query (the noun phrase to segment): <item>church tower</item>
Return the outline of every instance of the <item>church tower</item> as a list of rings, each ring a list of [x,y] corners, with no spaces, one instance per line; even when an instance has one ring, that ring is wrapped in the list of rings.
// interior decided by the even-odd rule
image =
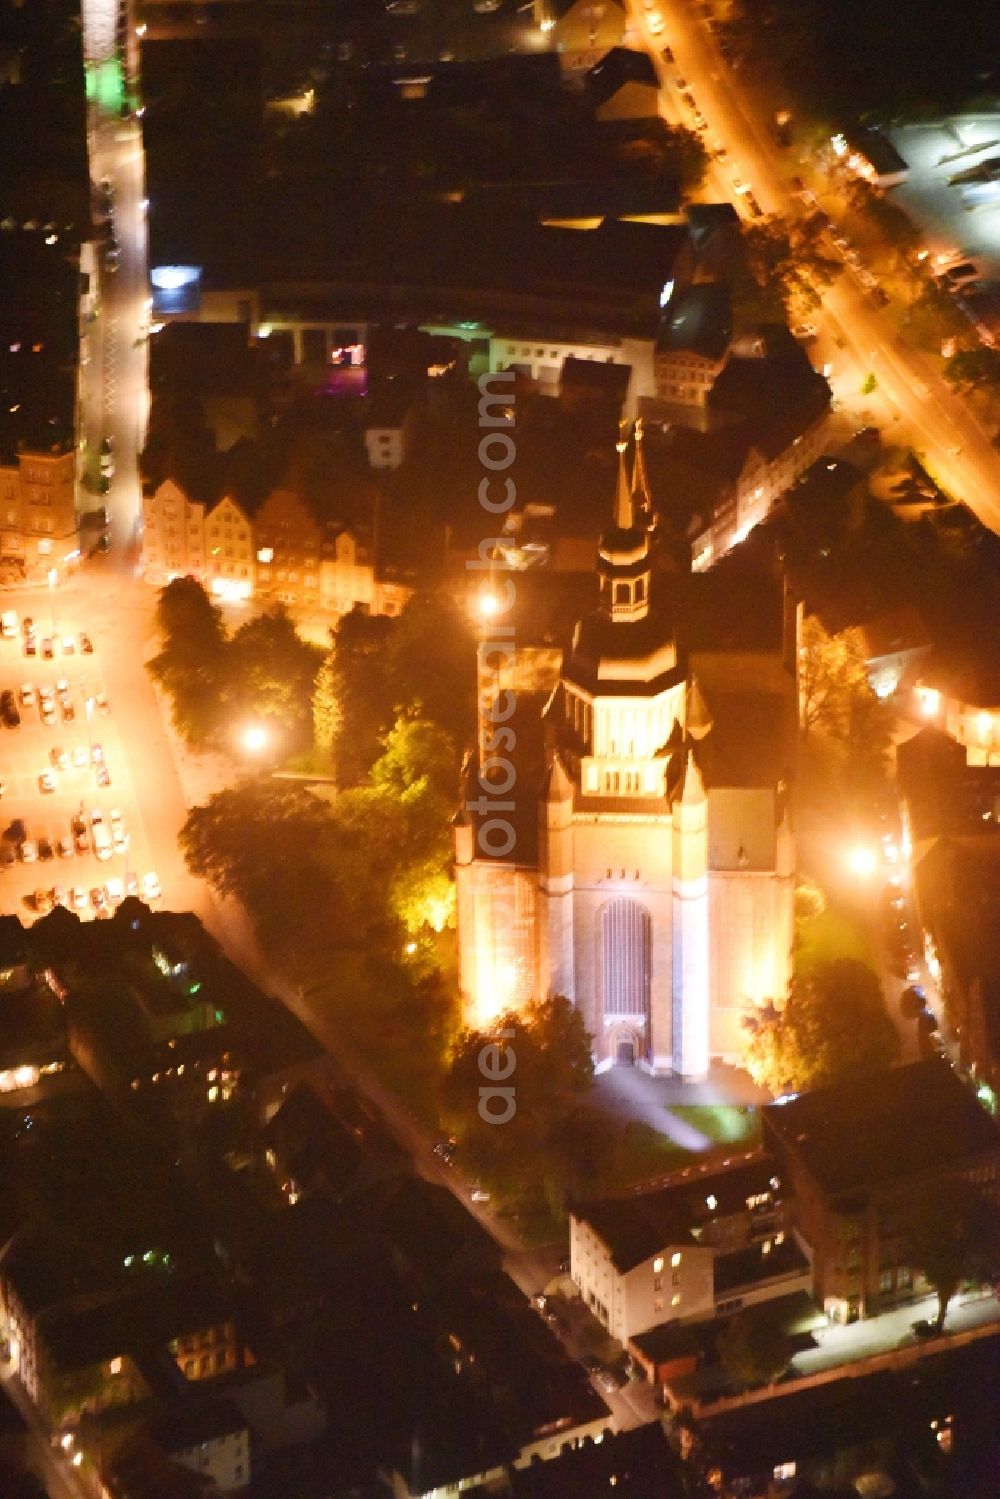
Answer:
[[[699,1078],[707,1075],[710,1057],[708,858],[708,809],[705,788],[692,751],[688,752],[681,794],[673,809],[673,1067],[674,1072],[685,1078]]]

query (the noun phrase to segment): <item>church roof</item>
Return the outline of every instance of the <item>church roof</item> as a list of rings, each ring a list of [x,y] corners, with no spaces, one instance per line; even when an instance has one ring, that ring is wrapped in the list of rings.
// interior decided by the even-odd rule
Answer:
[[[773,788],[778,780],[788,772],[793,752],[794,704],[790,694],[758,693],[713,693],[709,699],[712,711],[712,728],[697,744],[697,761],[708,788]]]
[[[684,670],[673,647],[673,634],[669,620],[663,611],[654,608],[639,620],[612,620],[602,609],[584,617],[579,623],[573,645],[564,666],[564,677],[589,691],[612,695],[652,696],[684,679]]]

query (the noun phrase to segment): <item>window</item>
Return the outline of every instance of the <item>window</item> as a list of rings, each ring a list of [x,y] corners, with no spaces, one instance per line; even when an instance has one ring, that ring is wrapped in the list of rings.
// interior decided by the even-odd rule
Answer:
[[[677,1308],[681,1303],[681,1295],[678,1293],[674,1293],[671,1298],[671,1306]]]
[[[679,1272],[674,1271],[672,1275],[672,1285],[675,1287],[679,1286],[681,1282],[681,1278]]]
[[[662,1272],[664,1264],[663,1256],[657,1256],[653,1261],[652,1267],[654,1274],[658,1275]]]
[[[659,1313],[664,1310],[664,1301],[661,1295],[654,1298],[654,1312]]]
[[[880,1272],[879,1276],[878,1287],[879,1291],[883,1293],[891,1292],[893,1288],[893,1280],[894,1278],[892,1268]]]
[[[674,1252],[671,1256],[671,1268],[677,1268],[681,1263],[682,1256],[681,1252]]]
[[[657,1276],[654,1277],[653,1288],[655,1293],[662,1290],[662,1277]]]

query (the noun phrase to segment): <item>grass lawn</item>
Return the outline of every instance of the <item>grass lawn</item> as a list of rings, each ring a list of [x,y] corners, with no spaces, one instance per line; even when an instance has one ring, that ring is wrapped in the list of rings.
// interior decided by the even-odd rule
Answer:
[[[667,1136],[642,1123],[630,1123],[623,1129],[615,1166],[613,1190],[681,1169],[686,1165],[725,1156],[728,1150],[751,1150],[761,1141],[759,1113],[755,1107],[739,1105],[677,1105],[670,1108],[671,1113],[706,1136],[710,1143],[702,1152],[686,1149]]]

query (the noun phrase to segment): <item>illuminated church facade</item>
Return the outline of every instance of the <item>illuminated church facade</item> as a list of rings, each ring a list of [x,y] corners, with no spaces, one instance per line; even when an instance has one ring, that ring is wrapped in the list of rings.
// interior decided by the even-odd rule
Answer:
[[[555,686],[544,701],[528,693],[516,706],[497,675],[491,692],[482,670],[480,741],[454,831],[460,975],[467,1024],[485,1025],[499,1013],[552,994],[564,994],[579,1008],[592,1039],[596,1066],[634,1064],[656,1073],[701,1078],[715,1059],[738,1064],[744,1053],[748,1007],[783,999],[790,979],[795,859],[788,790],[790,751],[794,744],[795,678],[783,647],[733,649],[733,621],[722,619],[719,642],[686,628],[683,602],[668,596],[679,585],[653,570],[650,530],[653,520],[638,441],[631,484],[622,440],[613,526],[599,543],[599,606],[578,622]],[[525,737],[525,714],[541,717],[534,773],[518,765],[517,751],[504,774],[497,748]],[[503,838],[504,805],[514,837]],[[510,736],[499,735],[504,715],[510,716]],[[679,582],[706,587],[704,576]]]

